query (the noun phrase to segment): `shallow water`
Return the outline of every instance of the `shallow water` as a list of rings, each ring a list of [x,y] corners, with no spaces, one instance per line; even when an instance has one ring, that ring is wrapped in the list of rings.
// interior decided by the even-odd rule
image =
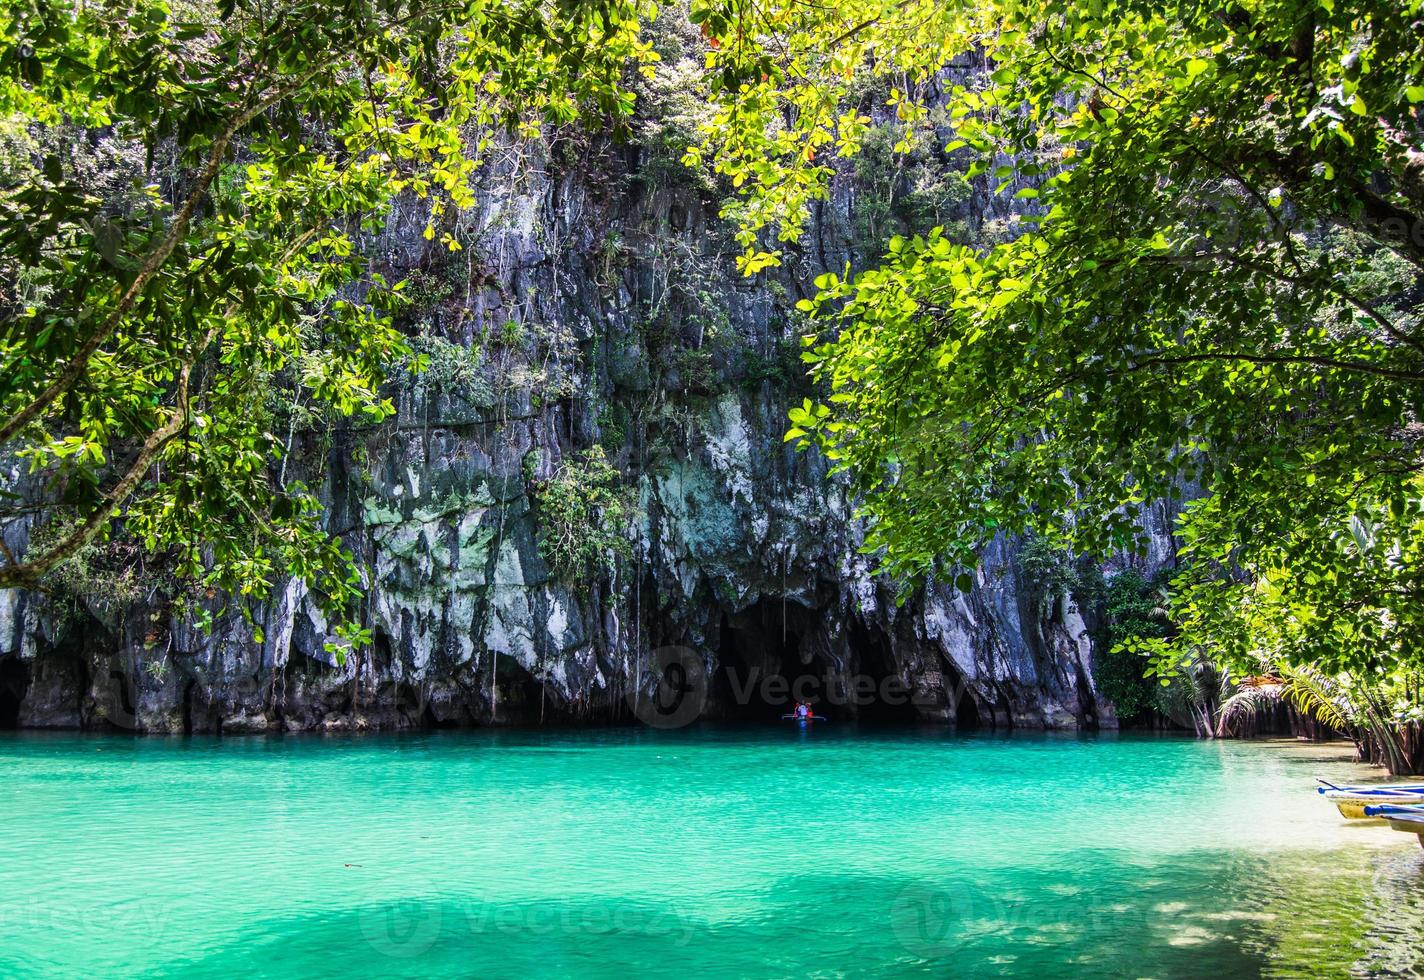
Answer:
[[[957,737],[922,731],[863,731],[823,726],[813,729],[471,733],[392,737],[179,739],[10,734],[0,739],[0,975],[525,976],[1056,976],[1408,975],[1424,968],[1424,853],[1412,835],[1346,824],[1313,791],[1313,777],[1360,779],[1336,749],[1122,736]]]

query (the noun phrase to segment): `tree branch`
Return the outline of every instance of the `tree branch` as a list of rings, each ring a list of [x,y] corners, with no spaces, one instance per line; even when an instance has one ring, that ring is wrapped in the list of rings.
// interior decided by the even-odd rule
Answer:
[[[1137,361],[1121,369],[1115,369],[1109,373],[1134,371],[1158,365],[1184,364],[1208,361],[1236,361],[1259,364],[1287,364],[1310,365],[1348,371],[1354,371],[1403,381],[1424,382],[1424,373],[1395,370],[1364,362],[1338,359],[1324,356],[1303,354],[1289,355],[1255,354],[1243,352],[1208,351],[1189,354],[1154,356]]]
[[[276,88],[232,119],[212,145],[196,184],[182,204],[165,236],[148,255],[131,284],[122,294],[117,305],[95,331],[75,352],[69,363],[54,381],[29,403],[0,425],[0,443],[6,442],[84,375],[90,358],[112,334],[137,301],[144,289],[163,266],[186,232],[191,218],[221,167],[228,149],[237,133],[257,116],[300,86],[317,69]]]
[[[179,373],[176,403],[169,420],[150,434],[123,476],[106,496],[105,502],[82,523],[40,557],[0,569],[0,588],[32,587],[46,574],[93,540],[132,493],[166,444],[184,428],[188,416],[190,378],[193,365],[221,330],[215,325],[185,361]]]
[[[1327,293],[1343,301],[1365,315],[1396,340],[1424,353],[1424,341],[1398,328],[1373,305],[1356,297],[1333,283],[1322,283],[1321,288]],[[1218,259],[1241,267],[1292,286],[1309,286],[1301,277],[1291,277],[1267,265],[1227,252],[1198,252],[1185,256],[1167,256],[1164,260],[1183,263]]]

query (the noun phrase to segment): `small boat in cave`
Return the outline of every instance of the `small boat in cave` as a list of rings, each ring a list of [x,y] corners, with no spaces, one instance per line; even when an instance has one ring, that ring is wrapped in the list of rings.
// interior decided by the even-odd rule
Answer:
[[[1318,792],[1335,804],[1341,815],[1347,819],[1368,819],[1366,808],[1375,805],[1410,806],[1424,804],[1424,782],[1403,784],[1381,785],[1336,786],[1327,783],[1318,788]]]
[[[1406,806],[1393,804],[1366,805],[1365,810],[1366,816],[1387,820],[1391,828],[1397,831],[1416,834],[1422,847],[1424,847],[1424,806]]]

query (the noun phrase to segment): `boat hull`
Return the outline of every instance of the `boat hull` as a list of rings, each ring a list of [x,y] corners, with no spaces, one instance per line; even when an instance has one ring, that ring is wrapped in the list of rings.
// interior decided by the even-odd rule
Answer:
[[[1331,791],[1324,794],[1336,806],[1342,817],[1354,820],[1372,818],[1365,812],[1366,808],[1383,804],[1407,806],[1424,804],[1424,792],[1413,793],[1396,790],[1359,792],[1341,791]]]
[[[1416,835],[1422,848],[1424,846],[1424,806],[1402,806],[1389,804],[1387,805],[1372,805],[1367,808],[1366,816],[1385,820],[1393,830]]]
[[[1369,798],[1342,799],[1333,800],[1342,817],[1353,820],[1368,819],[1379,819],[1366,814],[1366,807],[1373,806],[1383,802],[1379,797]],[[1424,796],[1387,801],[1408,805],[1424,804]]]
[[[1391,829],[1406,833],[1412,833],[1416,835],[1419,841],[1421,848],[1424,848],[1424,825],[1417,821],[1410,821],[1392,820],[1385,817]]]

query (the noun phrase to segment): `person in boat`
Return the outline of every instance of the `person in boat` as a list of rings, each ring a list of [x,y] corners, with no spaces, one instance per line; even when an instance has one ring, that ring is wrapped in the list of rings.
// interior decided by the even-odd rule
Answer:
[[[811,710],[809,704],[805,700],[797,703],[794,714],[797,720],[807,720],[811,714]]]

